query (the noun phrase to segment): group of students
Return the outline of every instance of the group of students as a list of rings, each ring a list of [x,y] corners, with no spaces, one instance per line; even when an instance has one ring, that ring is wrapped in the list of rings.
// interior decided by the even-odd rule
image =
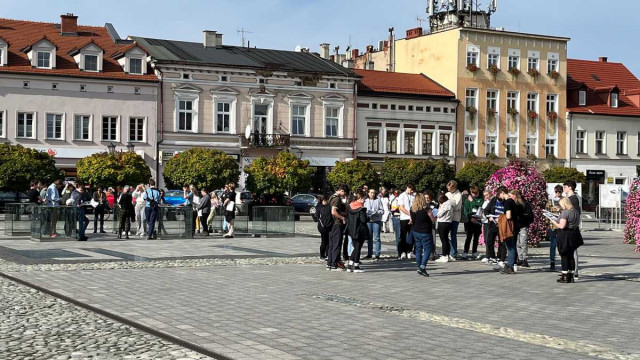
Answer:
[[[204,187],[198,192],[194,185],[183,186],[183,197],[186,199],[184,205],[189,205],[193,206],[192,227],[191,225],[192,237],[197,233],[201,233],[205,236],[209,236],[209,234],[214,232],[212,224],[215,216],[216,209],[220,208],[224,209],[223,214],[223,224],[222,222],[223,237],[228,238],[233,238],[235,230],[235,208],[237,195],[235,191],[235,183],[230,183],[224,186],[224,189],[219,197],[215,191],[209,192]]]
[[[486,251],[482,261],[492,266],[503,274],[515,274],[517,266],[528,267],[528,237],[529,227],[534,219],[534,210],[518,190],[501,187],[496,190],[495,195],[485,191],[481,197],[477,186],[471,186],[469,191],[459,192],[457,181],[451,180],[447,185],[448,192],[440,194],[436,200],[430,191],[416,193],[414,184],[408,184],[400,195],[393,191],[387,200],[383,189],[379,195],[372,189],[365,193],[362,189],[354,192],[348,202],[349,188],[342,184],[331,197],[321,196],[315,216],[321,236],[320,257],[326,260],[326,270],[357,272],[363,272],[360,261],[364,241],[368,240],[368,254],[365,258],[371,258],[374,250],[372,246],[375,241],[375,258],[380,259],[380,232],[383,214],[390,212],[396,239],[398,259],[409,259],[415,256],[419,276],[428,276],[426,269],[428,261],[443,262],[482,258],[477,250],[480,236],[484,235]],[[580,216],[574,181],[568,181],[560,190],[559,197],[563,192],[569,196],[563,199],[554,197],[551,208],[559,213],[559,218],[551,221],[554,228],[551,233],[551,269],[555,270],[555,259],[556,243],[562,260],[562,272],[558,281],[568,283],[577,278],[577,248],[583,243],[580,231]],[[457,241],[458,227],[460,222],[464,223],[466,237],[462,254],[458,254]],[[437,260],[434,230],[438,233],[441,243],[441,254]]]

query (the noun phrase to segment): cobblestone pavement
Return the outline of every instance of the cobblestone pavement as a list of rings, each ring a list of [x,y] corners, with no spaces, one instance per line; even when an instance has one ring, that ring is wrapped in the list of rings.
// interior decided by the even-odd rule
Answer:
[[[0,271],[110,313],[158,330],[233,359],[447,359],[455,358],[492,359],[498,358],[539,359],[563,358],[568,359],[640,359],[637,325],[640,321],[640,254],[634,253],[632,247],[620,243],[620,232],[585,232],[586,244],[581,250],[581,279],[575,284],[556,284],[556,273],[546,272],[548,248],[531,249],[533,268],[511,276],[498,274],[478,261],[461,261],[443,264],[429,264],[430,278],[418,277],[413,263],[386,258],[379,262],[364,262],[364,274],[326,271],[316,256],[318,238],[245,239],[193,241],[185,244],[135,241],[129,243],[96,241],[96,247],[136,254],[146,261],[123,260],[104,262],[68,261],[64,263],[35,264],[43,259],[20,263],[0,262]],[[227,245],[227,254],[212,253],[203,258],[162,259],[178,251],[172,247],[207,249],[211,245]],[[16,248],[38,250],[61,245],[2,240],[0,244],[12,256]],[[2,294],[32,294],[33,290],[4,281]],[[80,311],[89,314],[72,317],[89,318],[93,314],[65,303],[65,312]],[[35,302],[60,301],[34,291]],[[142,356],[134,347],[129,354],[133,359]],[[138,332],[131,341],[150,335]],[[24,327],[30,323],[22,319],[15,326]],[[71,243],[63,246],[75,252]],[[83,342],[92,337],[84,335]]]

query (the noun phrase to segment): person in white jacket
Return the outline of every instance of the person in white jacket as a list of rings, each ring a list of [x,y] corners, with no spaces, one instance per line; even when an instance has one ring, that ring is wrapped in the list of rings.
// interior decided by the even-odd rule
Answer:
[[[447,185],[447,191],[446,196],[450,202],[451,206],[450,240],[450,256],[454,259],[458,257],[457,240],[458,226],[461,220],[462,214],[462,195],[458,189],[458,183],[454,180],[450,180]]]
[[[381,250],[381,244],[380,235],[383,222],[382,219],[384,212],[384,207],[381,200],[376,195],[375,189],[370,189],[368,192],[368,197],[365,199],[364,206],[367,210],[366,214],[368,219],[367,225],[369,230],[368,245],[368,250],[366,258],[372,258],[373,254],[373,244],[375,240],[375,256],[377,260],[380,258]]]
[[[385,187],[381,187],[378,196],[383,206],[384,211],[382,217],[382,222],[383,226],[381,232],[390,233],[392,228],[391,217],[389,193],[388,195],[387,190]]]
[[[145,213],[146,201],[143,197],[145,190],[144,184],[139,184],[136,188],[136,190],[131,194],[135,202],[135,206],[134,211],[136,219],[136,235],[142,237],[146,236],[147,229],[147,225],[145,219]]]

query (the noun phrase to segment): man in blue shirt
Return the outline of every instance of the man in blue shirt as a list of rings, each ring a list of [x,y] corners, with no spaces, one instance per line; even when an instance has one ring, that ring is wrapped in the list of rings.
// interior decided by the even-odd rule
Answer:
[[[62,189],[63,183],[59,178],[47,188],[45,200],[46,206],[52,208],[47,210],[47,224],[50,228],[50,236],[53,238],[58,235],[56,229],[58,218],[58,208],[60,204],[60,197],[59,190]]]
[[[145,191],[143,195],[143,199],[146,200],[145,214],[145,218],[147,222],[147,241],[155,237],[154,232],[154,228],[156,220],[158,216],[159,207],[160,199],[160,192],[155,186],[155,182],[152,178],[149,181],[149,187]]]

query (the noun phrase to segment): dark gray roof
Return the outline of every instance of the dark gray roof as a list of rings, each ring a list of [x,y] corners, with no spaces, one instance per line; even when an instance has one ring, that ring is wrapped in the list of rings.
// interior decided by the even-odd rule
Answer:
[[[265,49],[230,46],[211,47],[205,48],[202,43],[147,38],[134,36],[129,37],[137,42],[150,53],[155,60],[161,63],[175,63],[201,65],[224,66],[257,69],[271,71],[295,72],[358,77],[358,75],[334,62],[306,52],[301,52]]]

